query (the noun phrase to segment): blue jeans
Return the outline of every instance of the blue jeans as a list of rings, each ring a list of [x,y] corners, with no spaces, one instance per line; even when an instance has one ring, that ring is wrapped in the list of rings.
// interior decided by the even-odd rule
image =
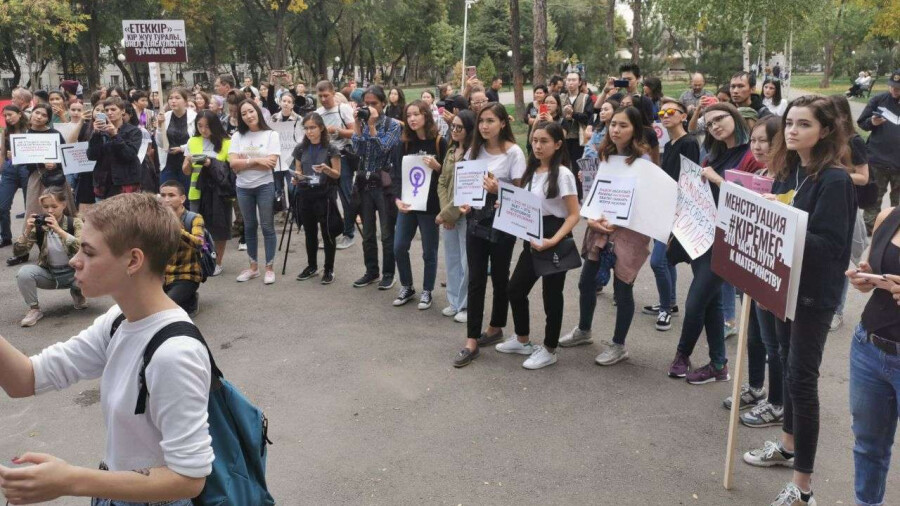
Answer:
[[[723,280],[711,271],[711,256],[711,250],[691,262],[691,266],[694,277],[690,286],[685,306],[681,338],[678,344],[678,351],[689,357],[692,353],[701,333],[705,328],[709,350],[710,362],[716,366],[723,366],[727,363],[722,312],[721,291]]]
[[[6,160],[2,167],[2,175],[0,175],[0,240],[4,241],[8,241],[12,240],[11,220],[11,209],[15,194],[18,189],[22,190],[24,200],[30,173],[26,166],[22,165],[12,165],[11,160]]]
[[[185,175],[179,166],[178,170],[165,168],[160,173],[160,177],[159,179],[160,185],[170,180],[178,181],[184,187],[187,192],[190,188],[190,180],[191,176]]]
[[[115,501],[107,499],[100,499],[94,498],[91,502],[91,506],[192,506],[192,503],[191,499],[184,499],[173,501],[155,502],[151,503],[143,502],[137,502]]]
[[[735,303],[736,293],[734,286],[727,282],[723,282],[721,292],[722,303],[723,321],[727,321],[734,322],[736,318],[736,307]]]
[[[900,393],[900,356],[888,355],[867,341],[866,332],[859,323],[851,340],[850,361],[850,405],[852,416],[852,428],[855,438],[854,450],[856,503],[860,505],[881,505],[885,494],[886,482],[898,420],[898,397]]]
[[[339,196],[342,204],[344,219],[344,235],[349,238],[355,237],[355,229],[356,217],[352,210],[351,198],[353,189],[353,173],[351,168],[345,157],[341,157],[341,173],[339,183]]]
[[[263,235],[266,261],[266,266],[273,266],[276,250],[276,244],[277,240],[275,231],[273,206],[275,193],[274,183],[267,183],[255,188],[237,188],[237,198],[244,220],[244,237],[246,242],[248,255],[252,263],[257,263],[258,239],[257,227],[261,226]]]
[[[467,309],[468,283],[468,273],[466,251],[466,219],[463,215],[455,224],[455,228],[449,230],[442,228],[441,233],[443,239],[447,277],[446,294],[451,307],[459,312]]]
[[[413,277],[410,260],[409,250],[417,228],[420,230],[424,265],[423,291],[433,291],[437,272],[439,240],[439,227],[435,222],[436,214],[414,213],[399,213],[397,219],[394,238],[394,255],[402,286],[413,287]]]
[[[666,255],[667,244],[654,239],[654,246],[651,255],[650,264],[655,276],[659,299],[660,308],[667,310],[676,305],[676,294],[677,272],[676,267],[669,265]]]

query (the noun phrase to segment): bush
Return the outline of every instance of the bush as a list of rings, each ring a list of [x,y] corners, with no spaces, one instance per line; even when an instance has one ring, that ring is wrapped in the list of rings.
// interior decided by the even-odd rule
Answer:
[[[477,76],[479,80],[488,85],[497,74],[497,71],[493,61],[489,56],[485,55],[480,61],[477,67]]]

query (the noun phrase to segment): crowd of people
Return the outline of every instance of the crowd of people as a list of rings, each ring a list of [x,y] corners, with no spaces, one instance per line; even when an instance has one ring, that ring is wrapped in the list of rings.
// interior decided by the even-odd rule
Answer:
[[[630,358],[626,341],[636,313],[634,283],[649,257],[659,300],[640,311],[653,316],[658,332],[671,330],[673,317],[684,318],[667,376],[700,385],[731,380],[725,341],[737,332],[734,288],[711,269],[712,250],[692,260],[675,237],[664,243],[604,218],[588,219],[578,248],[575,236],[585,187],[579,159],[624,157],[628,166],[643,158],[678,182],[682,157],[700,165],[716,202],[728,170],[767,175],[776,181],[767,197],[809,213],[796,316],[785,323],[754,302],[748,324],[749,381],[737,399],[724,399],[726,409],[737,401],[746,427],[783,427],[780,436],[743,455],[750,466],[792,466],[794,475],[772,505],[815,505],[811,487],[820,421],[818,378],[827,334],[842,327],[847,288],[873,293],[853,334],[850,395],[855,438],[856,500],[860,505],[882,503],[898,411],[897,357],[900,351],[900,277],[876,281],[870,274],[900,275],[899,126],[884,117],[900,115],[900,70],[891,76],[889,91],[872,98],[862,115],[854,119],[846,96],[784,98],[779,77],[767,75],[758,94],[755,73],[736,72],[726,85],[712,94],[701,74],[691,75],[690,88],[678,97],[666,97],[661,79],[642,75],[638,65],[626,64],[594,90],[578,71],[534,85],[534,99],[521,119],[511,117],[497,96],[502,81],[468,80],[458,94],[450,84],[411,98],[401,88],[357,87],[353,80],[339,92],[330,80],[316,83],[315,98],[283,72],[256,86],[249,77],[240,88],[229,73],[215,79],[215,95],[175,87],[161,97],[138,90],[100,89],[84,103],[63,89],[36,103],[28,90],[18,89],[3,112],[7,125],[0,199],[0,246],[14,245],[8,265],[25,264],[37,244],[37,263],[21,266],[16,279],[28,310],[20,325],[30,328],[42,318],[37,289],[69,289],[76,309],[85,308],[88,298],[111,292],[121,307],[141,305],[113,287],[90,289],[85,269],[93,255],[126,255],[112,236],[153,250],[127,263],[124,276],[142,275],[191,317],[199,311],[199,289],[207,277],[221,276],[228,242],[235,237],[249,264],[236,275],[236,282],[276,283],[276,215],[305,230],[306,266],[295,279],[335,283],[335,254],[354,245],[357,230],[362,237],[363,271],[352,287],[398,288],[394,307],[416,300],[419,311],[433,307],[442,242],[447,303],[440,314],[466,325],[464,345],[451,361],[458,369],[469,365],[490,345],[499,353],[524,355],[523,368],[536,370],[558,363],[561,348],[593,343],[597,294],[611,283],[616,318],[595,362],[607,368]],[[66,177],[59,164],[13,165],[7,140],[13,132],[58,135],[62,142],[88,141],[88,159],[97,162],[93,171]],[[522,242],[494,227],[500,182],[525,188],[541,202],[543,241]],[[129,201],[157,214],[137,193],[153,193],[177,218],[179,239],[163,251],[139,238],[145,217],[130,217],[131,232],[111,232],[107,221]],[[461,161],[486,161],[484,207],[454,206],[455,170]],[[402,198],[403,157],[418,155],[432,172],[425,209],[416,211]],[[568,272],[580,266],[577,327],[563,333],[564,288]],[[529,295],[540,279],[545,320],[541,343],[531,337]],[[46,370],[29,391],[20,378],[0,372],[0,387],[24,394],[68,385],[48,379]],[[18,188],[25,196],[26,220],[14,243],[9,209]],[[676,265],[687,261],[692,275],[686,300],[679,306]],[[22,371],[21,358],[0,338],[0,369]],[[288,161],[274,123],[292,123],[295,143]],[[410,258],[413,239],[419,233],[424,268],[417,286]],[[37,359],[34,369],[58,367],[67,343]],[[512,126],[520,121],[528,125],[526,149],[519,147]],[[696,365],[695,346],[704,333],[710,356]],[[203,471],[206,450],[200,445],[194,467],[184,477]],[[890,185],[892,208],[881,211],[881,200]],[[488,278],[493,286],[490,314],[485,316]],[[70,140],[53,125],[69,124]],[[856,132],[856,125],[870,133],[866,143]],[[504,334],[510,309],[514,328]],[[662,146],[654,125],[667,133]],[[548,254],[570,262],[546,262]],[[318,249],[325,250],[320,271]],[[264,263],[259,257],[260,228]]]

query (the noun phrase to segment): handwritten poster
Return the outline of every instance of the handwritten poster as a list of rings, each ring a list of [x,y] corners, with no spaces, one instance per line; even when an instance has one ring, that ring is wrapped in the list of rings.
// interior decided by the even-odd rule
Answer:
[[[597,158],[585,158],[577,160],[577,163],[579,167],[582,180],[582,188],[591,188],[596,175],[600,160]]]
[[[474,208],[479,209],[483,207],[486,199],[486,191],[484,188],[484,179],[488,172],[488,166],[485,160],[468,161],[457,162],[454,174],[455,187],[454,190],[454,206],[468,205]]]
[[[414,155],[408,155],[403,157],[401,174],[402,180],[402,190],[401,201],[410,206],[411,210],[418,211],[425,211],[427,208],[427,204],[432,174],[432,169],[427,166],[424,162],[424,156]]]
[[[302,132],[298,132],[296,121],[279,121],[269,123],[270,128],[278,133],[280,144],[280,150],[279,163],[276,167],[275,171],[282,171],[292,169],[293,159],[293,151],[296,146],[302,139]]]
[[[715,231],[716,205],[708,182],[701,177],[702,167],[681,155],[681,170],[678,185],[678,196],[672,233],[678,240],[691,258],[695,259],[707,252],[712,245]]]

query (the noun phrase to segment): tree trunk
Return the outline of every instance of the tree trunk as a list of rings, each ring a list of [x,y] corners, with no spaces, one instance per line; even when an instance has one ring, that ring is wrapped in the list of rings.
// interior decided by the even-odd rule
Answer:
[[[640,60],[640,42],[642,27],[642,0],[632,0],[633,22],[632,22],[631,61],[634,64],[638,64]]]
[[[540,84],[547,82],[547,53],[548,45],[546,0],[534,0],[533,9],[533,35],[534,39],[533,50],[533,83]]]
[[[519,5],[518,0],[510,0],[510,44],[512,52],[512,64],[516,118],[523,117],[525,108],[523,87],[524,81],[522,70],[520,30]]]
[[[840,25],[842,20],[843,10],[846,0],[841,0],[839,6],[834,28],[831,32],[834,36],[827,38],[824,50],[825,50],[824,73],[823,77],[820,83],[820,88],[828,88],[830,85],[830,80],[833,73],[834,59],[835,49],[840,41],[839,32]]]
[[[741,38],[742,50],[742,67],[744,71],[750,71],[750,48],[748,44],[749,42],[749,32],[751,16],[749,12],[745,11],[743,19],[743,26]]]
[[[270,63],[273,69],[283,70],[286,60],[285,55],[286,51],[285,22],[285,17],[287,12],[287,8],[291,0],[283,0],[278,3],[278,8],[276,12],[275,27],[275,45],[272,59]]]
[[[615,0],[607,0],[607,6],[605,23],[608,37],[608,50],[607,71],[607,75],[614,75],[615,70],[616,56],[617,51],[615,33]]]
[[[768,66],[767,52],[767,17],[763,17],[763,22],[761,39],[759,51],[759,66],[758,71],[761,71],[765,75],[764,69]]]
[[[132,76],[128,69],[124,64],[114,57],[113,59],[114,63],[119,69],[122,73],[127,87],[134,87],[134,81]]]

